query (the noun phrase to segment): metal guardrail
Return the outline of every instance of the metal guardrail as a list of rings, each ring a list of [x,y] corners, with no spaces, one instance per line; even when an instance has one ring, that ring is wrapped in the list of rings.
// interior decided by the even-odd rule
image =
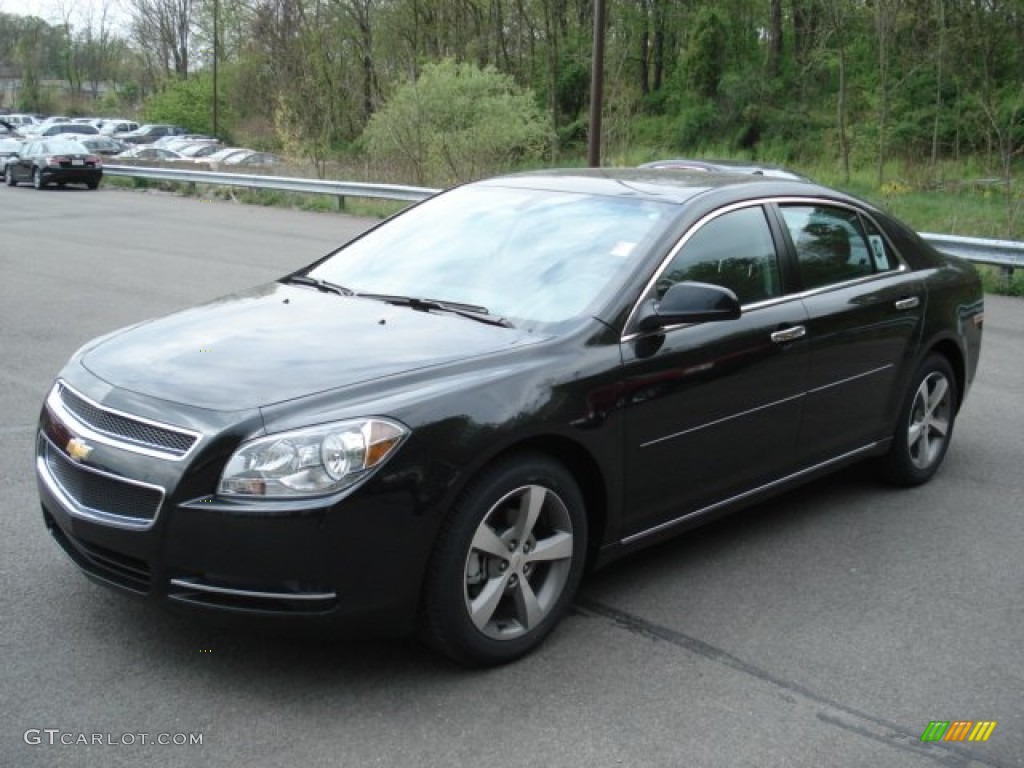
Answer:
[[[1007,271],[1011,271],[1015,268],[1024,268],[1024,242],[1006,240],[974,238],[930,233],[920,233],[922,238],[938,250],[962,257],[978,263],[996,265],[1002,267]]]
[[[345,197],[361,197],[416,202],[438,193],[439,189],[397,185],[323,180],[192,170],[172,167],[164,168],[116,165],[104,165],[104,171],[107,175],[182,182],[186,183],[220,185],[336,196],[342,203]],[[1005,240],[974,238],[921,232],[922,237],[936,249],[979,263],[1000,266],[1009,274],[1015,268],[1024,268],[1024,242]]]
[[[202,171],[171,167],[163,168],[104,164],[104,175],[140,178],[198,184],[206,184],[314,194],[325,194],[340,197],[362,197],[414,202],[422,200],[441,190],[399,185],[334,181],[248,174]]]

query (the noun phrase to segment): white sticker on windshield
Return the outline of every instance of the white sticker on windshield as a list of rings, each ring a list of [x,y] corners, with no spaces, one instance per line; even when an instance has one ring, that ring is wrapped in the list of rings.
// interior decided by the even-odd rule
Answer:
[[[636,243],[620,241],[611,249],[611,255],[621,258],[625,258],[631,255],[636,246]]]

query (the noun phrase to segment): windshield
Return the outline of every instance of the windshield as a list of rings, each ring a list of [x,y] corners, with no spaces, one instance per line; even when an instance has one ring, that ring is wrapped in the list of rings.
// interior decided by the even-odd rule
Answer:
[[[658,202],[555,191],[473,186],[460,188],[421,204],[343,248],[308,274],[344,286],[356,292],[419,297],[486,307],[490,313],[520,323],[556,323],[586,314],[596,308],[641,261],[648,247],[675,214],[674,206]]]

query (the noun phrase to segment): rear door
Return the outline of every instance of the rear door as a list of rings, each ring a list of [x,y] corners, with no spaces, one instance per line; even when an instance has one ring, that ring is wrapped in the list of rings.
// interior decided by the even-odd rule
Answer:
[[[898,409],[904,378],[916,352],[927,295],[919,277],[902,263],[893,247],[869,217],[854,208],[836,202],[783,202],[776,207],[795,257],[802,300],[807,312],[806,326],[809,351],[807,386],[797,457],[801,465],[812,465],[865,447],[888,434]]]

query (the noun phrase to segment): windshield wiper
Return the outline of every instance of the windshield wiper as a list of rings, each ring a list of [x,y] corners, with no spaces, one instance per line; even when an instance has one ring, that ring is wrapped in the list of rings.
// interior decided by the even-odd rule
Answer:
[[[352,290],[340,285],[305,275],[293,275],[282,279],[282,282],[314,287],[323,292],[346,296],[351,296],[356,295]]]
[[[398,306],[403,306],[422,311],[441,311],[446,312],[487,324],[508,328],[515,327],[507,319],[490,314],[487,308],[476,305],[406,296],[368,293],[357,293],[356,296],[378,300]]]

